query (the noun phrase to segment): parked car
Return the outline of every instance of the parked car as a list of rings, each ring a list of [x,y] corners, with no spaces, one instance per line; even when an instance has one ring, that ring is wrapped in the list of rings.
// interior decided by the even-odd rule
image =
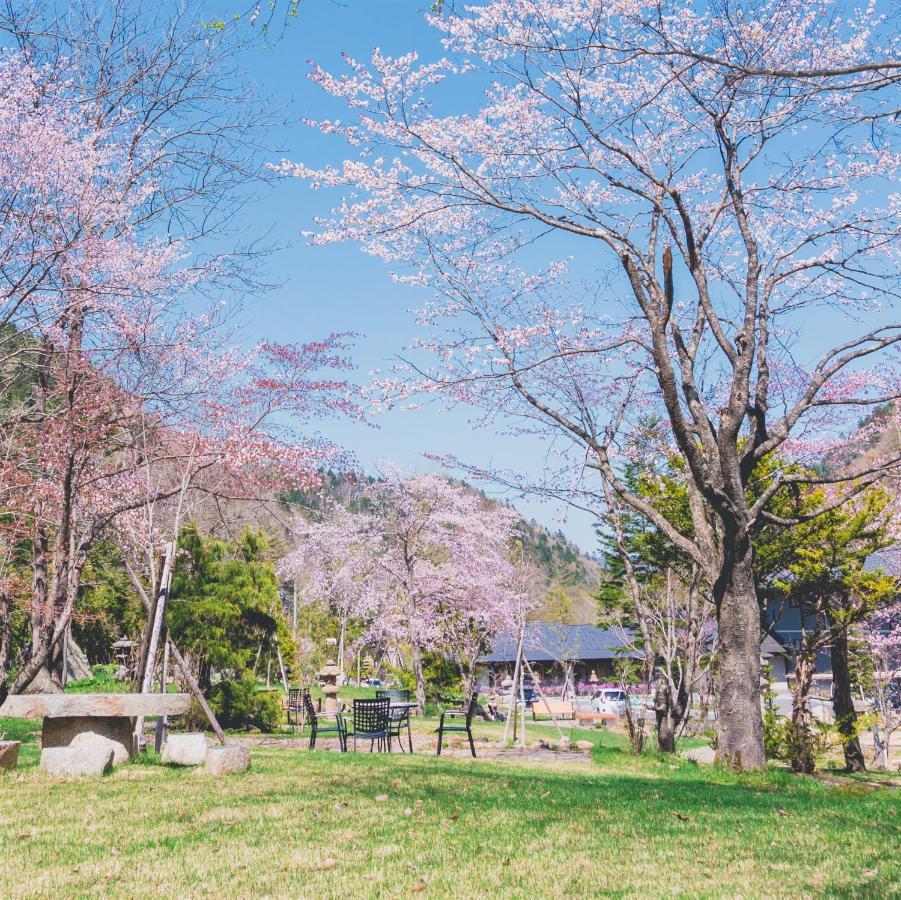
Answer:
[[[603,688],[592,693],[591,700],[591,711],[599,713],[610,713],[618,715],[624,715],[627,701],[627,697],[624,691],[620,689],[610,688]]]
[[[361,685],[363,686],[381,689],[383,685],[381,679],[377,678],[367,678],[362,680]]]

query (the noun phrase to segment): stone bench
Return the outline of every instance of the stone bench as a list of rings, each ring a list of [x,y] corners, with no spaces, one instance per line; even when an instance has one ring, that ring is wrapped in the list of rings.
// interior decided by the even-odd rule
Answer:
[[[114,764],[125,762],[134,754],[134,731],[136,718],[186,714],[191,707],[191,696],[187,694],[86,693],[82,694],[39,694],[10,696],[0,708],[0,716],[24,718],[43,718],[42,748],[94,745],[108,745],[114,752]]]

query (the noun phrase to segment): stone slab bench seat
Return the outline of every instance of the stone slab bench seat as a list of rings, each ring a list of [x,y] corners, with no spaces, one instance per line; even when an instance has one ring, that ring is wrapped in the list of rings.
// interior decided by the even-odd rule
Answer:
[[[110,747],[114,754],[114,764],[125,762],[134,755],[134,730],[136,718],[181,715],[189,711],[192,697],[187,694],[86,693],[82,694],[38,694],[9,696],[0,709],[0,716],[24,718],[43,718],[42,748],[100,745]]]
[[[180,715],[188,712],[191,704],[191,694],[90,693],[74,694],[25,694],[9,696],[0,709],[0,716],[24,718],[101,717],[151,717],[165,715]]]

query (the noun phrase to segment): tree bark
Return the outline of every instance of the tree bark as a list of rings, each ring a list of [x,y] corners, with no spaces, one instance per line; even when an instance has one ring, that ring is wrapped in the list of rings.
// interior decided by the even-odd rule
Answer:
[[[761,702],[760,629],[760,609],[753,575],[750,537],[746,534],[731,541],[727,535],[724,545],[725,558],[713,590],[718,620],[718,648],[719,724],[718,757],[732,767],[739,769],[756,769],[765,767]]]
[[[4,703],[9,691],[7,683],[12,654],[12,621],[13,601],[11,596],[5,592],[0,592],[0,705]]]
[[[815,651],[809,652],[806,648],[802,648],[797,657],[795,669],[796,682],[794,687],[792,701],[792,727],[794,748],[791,757],[791,766],[794,771],[810,775],[816,768],[811,746],[811,717],[807,706],[814,670]]]
[[[848,637],[845,629],[837,629],[832,638],[831,661],[833,676],[833,706],[835,721],[841,739],[847,772],[858,772],[866,770],[864,757],[857,732],[857,717],[853,702],[849,664],[848,645]]]
[[[422,662],[421,649],[417,642],[413,641],[411,647],[411,655],[412,665],[415,681],[416,698],[418,711],[421,716],[425,714],[426,695],[425,680]]]

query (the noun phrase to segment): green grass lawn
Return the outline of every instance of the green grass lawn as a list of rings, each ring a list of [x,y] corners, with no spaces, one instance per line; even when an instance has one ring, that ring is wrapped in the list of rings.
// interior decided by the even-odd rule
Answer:
[[[0,778],[0,897],[35,896],[404,896],[654,896],[901,895],[899,792],[851,785],[837,788],[780,772],[741,776],[649,755],[637,760],[624,752],[620,736],[590,731],[595,745],[593,766],[572,769],[459,758],[315,752],[276,746],[254,748],[251,771],[216,782],[201,772],[135,762],[98,781],[50,780],[36,769],[36,744],[25,744],[20,771]],[[35,724],[0,720],[7,737],[20,736]],[[497,737],[496,725],[479,728]]]

